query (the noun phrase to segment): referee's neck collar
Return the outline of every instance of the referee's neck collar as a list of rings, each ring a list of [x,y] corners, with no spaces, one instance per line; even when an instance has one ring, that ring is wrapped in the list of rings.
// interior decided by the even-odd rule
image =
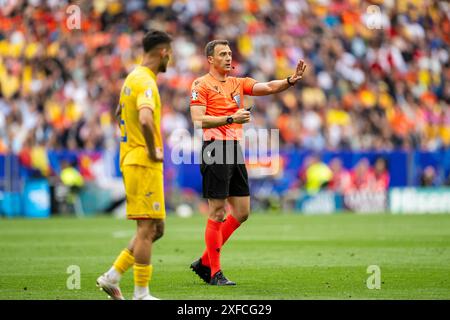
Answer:
[[[227,81],[228,77],[228,75],[225,75],[224,80],[221,80],[217,78],[210,72],[208,72],[208,75],[215,80],[219,82],[224,83]]]

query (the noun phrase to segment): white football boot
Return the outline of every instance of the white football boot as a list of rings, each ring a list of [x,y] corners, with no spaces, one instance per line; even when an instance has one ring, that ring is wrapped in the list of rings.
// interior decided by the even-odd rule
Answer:
[[[96,282],[98,288],[108,294],[109,297],[113,300],[125,300],[122,294],[119,286],[119,282],[114,282],[108,277],[106,273],[105,273],[98,278]]]
[[[146,295],[145,295],[141,297],[136,297],[134,294],[133,299],[134,300],[161,300],[149,294]]]

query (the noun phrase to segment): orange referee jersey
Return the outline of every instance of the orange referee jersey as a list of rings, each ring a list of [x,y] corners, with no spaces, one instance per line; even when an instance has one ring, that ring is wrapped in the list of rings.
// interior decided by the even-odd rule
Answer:
[[[190,107],[201,106],[206,106],[206,115],[215,116],[228,116],[234,114],[239,108],[243,108],[243,95],[252,95],[253,86],[257,81],[251,78],[245,78],[227,77],[225,81],[220,81],[216,79],[208,73],[194,81],[191,88],[191,98]],[[242,124],[233,123],[214,128],[203,129],[203,137],[205,141],[214,140],[240,140],[242,136]]]

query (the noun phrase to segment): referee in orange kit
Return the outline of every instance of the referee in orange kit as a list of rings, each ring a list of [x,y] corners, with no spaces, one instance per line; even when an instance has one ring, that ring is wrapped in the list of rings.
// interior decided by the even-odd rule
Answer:
[[[190,110],[193,123],[198,127],[203,128],[203,140],[201,169],[203,189],[203,197],[208,199],[209,208],[205,234],[206,249],[201,257],[192,263],[190,267],[202,280],[212,285],[235,285],[236,283],[226,278],[222,272],[220,262],[220,254],[221,248],[235,230],[248,218],[250,211],[250,197],[247,172],[239,141],[242,135],[242,124],[250,122],[250,112],[243,107],[243,95],[259,96],[279,93],[293,86],[302,78],[306,65],[302,59],[298,62],[295,72],[286,79],[261,83],[251,78],[239,78],[228,76],[232,68],[232,52],[227,40],[215,40],[208,43],[205,48],[205,53],[210,67],[208,74],[194,80],[191,90]],[[226,200],[230,204],[231,212],[224,220]]]

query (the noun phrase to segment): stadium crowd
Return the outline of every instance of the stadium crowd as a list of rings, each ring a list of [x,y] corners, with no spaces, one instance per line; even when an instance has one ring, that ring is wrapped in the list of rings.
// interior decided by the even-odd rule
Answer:
[[[279,128],[283,146],[296,146],[317,151],[326,149],[375,150],[410,149],[435,150],[450,146],[450,59],[449,55],[450,31],[450,11],[448,2],[427,0],[394,1],[330,0],[138,0],[118,1],[112,0],[72,1],[80,7],[81,29],[68,29],[67,20],[71,15],[65,10],[73,2],[48,0],[10,0],[0,11],[0,153],[13,152],[19,154],[23,149],[54,150],[62,149],[77,150],[117,149],[119,133],[113,115],[124,76],[139,62],[141,39],[146,28],[153,27],[165,30],[173,35],[173,57],[170,70],[160,78],[160,88],[163,105],[163,130],[167,142],[174,129],[183,128],[192,131],[189,112],[190,87],[192,80],[207,70],[203,47],[212,38],[225,38],[231,42],[236,75],[252,77],[260,81],[284,78],[290,74],[297,60],[303,57],[309,65],[307,74],[300,85],[275,96],[246,98],[245,103],[255,105],[251,127],[262,128]]]
[[[372,167],[368,159],[364,157],[356,163],[354,167],[349,170],[344,167],[341,159],[337,158],[333,158],[328,165],[320,160],[320,156],[312,155],[306,158],[298,173],[298,179],[290,187],[291,189],[300,187],[309,193],[315,193],[321,190],[330,190],[342,194],[346,194],[358,191],[385,192],[388,190],[390,177],[387,168],[387,161],[383,158],[378,158]]]

